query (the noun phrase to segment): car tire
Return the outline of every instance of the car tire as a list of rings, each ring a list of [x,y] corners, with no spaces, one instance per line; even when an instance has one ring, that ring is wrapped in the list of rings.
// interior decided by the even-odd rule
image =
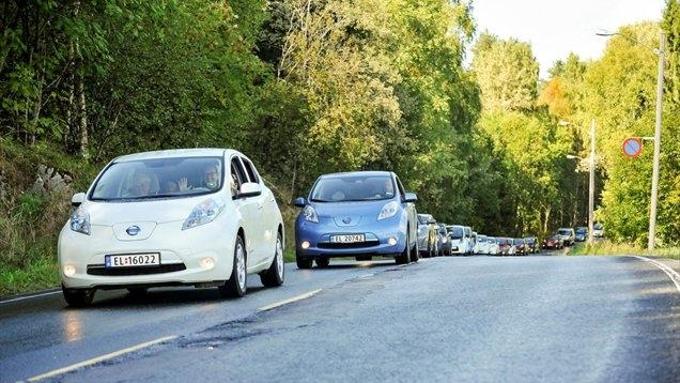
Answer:
[[[410,253],[410,257],[409,262],[418,262],[419,258],[420,258],[418,246],[417,242],[416,242],[411,249]]]
[[[328,258],[318,258],[314,260],[318,268],[326,268],[328,267],[330,263],[330,259]]]
[[[74,307],[85,307],[90,305],[93,301],[96,291],[95,289],[73,289],[65,288],[62,284],[62,290],[64,299],[69,306]]]
[[[240,234],[238,235],[235,242],[234,251],[232,272],[230,277],[223,285],[219,287],[220,294],[224,297],[241,297],[245,295],[247,288],[247,271],[246,264],[247,257],[244,242]]]
[[[296,253],[296,264],[299,270],[300,269],[311,269],[313,265],[313,260],[302,257],[300,254]]]
[[[269,268],[264,272],[260,273],[260,277],[262,284],[266,287],[278,287],[283,284],[285,275],[285,266],[283,258],[283,248],[281,234],[278,232],[274,258]]]
[[[400,265],[409,263],[410,261],[411,256],[410,239],[409,230],[407,227],[407,233],[406,237],[404,250],[399,254],[394,257],[395,259],[396,264]],[[417,251],[417,243],[416,245],[416,253]]]

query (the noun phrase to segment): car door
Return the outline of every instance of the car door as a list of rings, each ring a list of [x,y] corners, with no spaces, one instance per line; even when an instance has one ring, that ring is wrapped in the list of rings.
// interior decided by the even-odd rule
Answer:
[[[254,239],[255,243],[256,262],[255,265],[259,265],[268,261],[273,256],[275,249],[275,240],[277,215],[275,209],[277,209],[276,203],[273,194],[264,184],[256,169],[250,160],[244,156],[240,157],[247,175],[250,182],[259,184],[262,189],[262,193],[258,196],[251,197],[256,207],[256,222],[254,223],[255,235]]]
[[[250,181],[241,161],[238,156],[233,156],[230,160],[230,169],[233,201],[236,209],[240,214],[242,219],[241,225],[245,233],[245,243],[247,254],[247,268],[249,269],[256,265],[258,257],[257,252],[257,222],[259,217],[257,202],[251,197],[243,197],[239,196],[239,192],[243,184]]]

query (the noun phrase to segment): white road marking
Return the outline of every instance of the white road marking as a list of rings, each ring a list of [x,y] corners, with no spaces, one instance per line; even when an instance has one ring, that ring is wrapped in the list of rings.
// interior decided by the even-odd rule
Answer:
[[[652,259],[646,257],[640,256],[636,256],[634,257],[644,261],[650,262],[655,265],[660,269],[665,272],[674,284],[679,293],[680,291],[680,275],[674,270],[668,266],[662,263]]]
[[[8,303],[17,302],[30,299],[35,298],[61,293],[61,289],[56,291],[52,291],[41,293],[25,296],[9,299],[0,301],[0,305]]]
[[[257,310],[261,312],[271,310],[282,306],[302,300],[307,299],[317,294],[323,290],[321,289],[317,289],[288,299],[262,307]]]
[[[376,274],[374,273],[370,273],[368,274],[362,275],[356,278],[359,279],[364,279],[373,277]]]
[[[45,379],[65,374],[84,367],[89,366],[132,352],[158,344],[166,342],[177,338],[177,336],[168,336],[146,342],[104,355],[97,357],[62,368],[50,371],[46,373],[32,377],[26,380],[29,382],[36,382]]]

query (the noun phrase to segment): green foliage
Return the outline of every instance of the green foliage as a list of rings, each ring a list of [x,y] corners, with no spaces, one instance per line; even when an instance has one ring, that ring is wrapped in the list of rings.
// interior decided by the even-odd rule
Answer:
[[[515,39],[504,40],[488,33],[483,33],[479,38],[473,50],[474,55],[472,66],[481,90],[483,109],[492,111],[499,110],[509,111],[518,110],[527,110],[533,108],[536,103],[539,69],[538,64],[532,53],[531,46],[527,43],[521,42]]]

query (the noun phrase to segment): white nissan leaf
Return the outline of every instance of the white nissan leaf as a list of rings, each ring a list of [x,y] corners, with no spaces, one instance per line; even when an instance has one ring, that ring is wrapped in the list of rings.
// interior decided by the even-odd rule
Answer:
[[[238,151],[219,149],[192,149],[151,152],[127,155],[115,159],[104,168],[87,192],[74,195],[72,201],[75,210],[60,234],[58,248],[64,298],[69,305],[81,306],[90,304],[97,289],[127,289],[132,293],[142,293],[151,287],[185,285],[200,287],[217,286],[223,295],[240,297],[246,293],[247,274],[258,273],[264,286],[280,286],[284,280],[283,248],[284,234],[281,214],[273,194],[265,185],[251,161]]]

